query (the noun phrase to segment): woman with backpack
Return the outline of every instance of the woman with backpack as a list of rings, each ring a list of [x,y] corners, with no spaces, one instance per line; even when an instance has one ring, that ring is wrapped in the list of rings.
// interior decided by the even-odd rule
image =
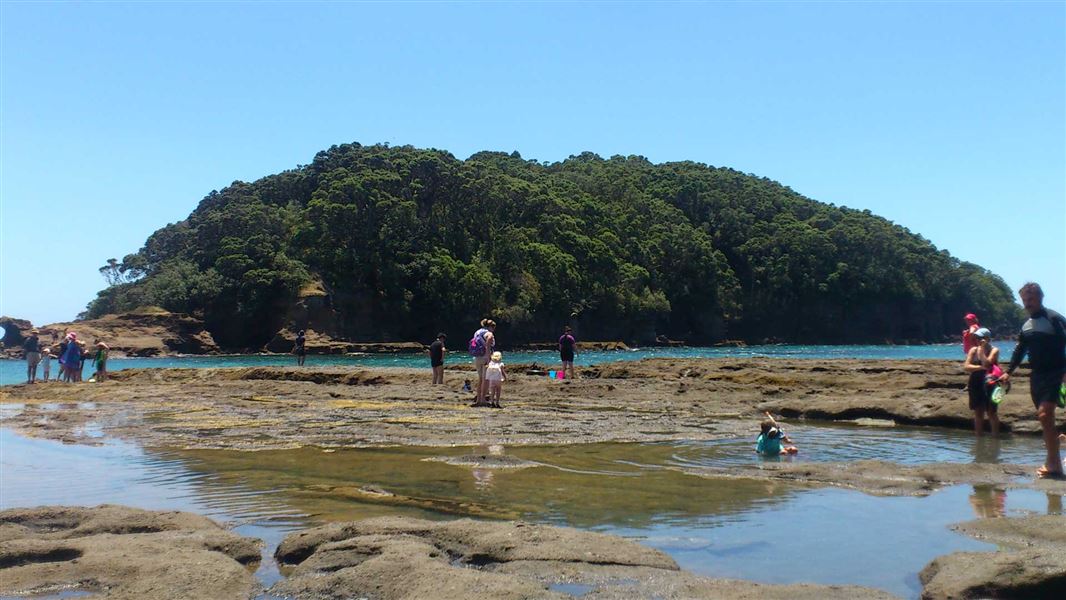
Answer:
[[[478,381],[475,401],[471,406],[484,406],[488,404],[485,400],[488,386],[485,376],[486,368],[495,347],[494,332],[497,324],[489,319],[482,319],[480,328],[476,331],[470,341],[470,353],[473,357],[478,376]]]

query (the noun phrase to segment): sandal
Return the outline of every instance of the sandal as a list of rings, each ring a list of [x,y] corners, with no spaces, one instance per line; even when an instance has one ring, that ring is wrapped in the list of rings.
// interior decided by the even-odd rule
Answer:
[[[1045,466],[1041,466],[1037,471],[1037,477],[1041,479],[1060,479],[1064,478],[1064,473],[1061,471],[1049,471]]]

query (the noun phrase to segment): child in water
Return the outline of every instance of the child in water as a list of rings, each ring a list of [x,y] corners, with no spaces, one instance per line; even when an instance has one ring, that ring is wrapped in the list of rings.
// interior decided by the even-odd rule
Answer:
[[[486,372],[485,376],[488,384],[489,399],[488,406],[495,408],[501,408],[500,402],[500,398],[502,390],[502,383],[506,378],[505,367],[502,361],[502,356],[501,352],[497,351],[492,353],[490,362],[486,367]]]
[[[767,419],[761,423],[761,432],[757,439],[756,452],[761,455],[768,456],[791,455],[798,453],[798,448],[794,446],[782,446],[782,441],[791,444],[792,440],[781,430],[779,425],[768,412],[765,412]]]

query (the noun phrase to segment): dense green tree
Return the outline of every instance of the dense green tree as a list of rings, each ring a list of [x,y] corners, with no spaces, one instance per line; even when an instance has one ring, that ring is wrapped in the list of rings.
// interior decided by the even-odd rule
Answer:
[[[661,335],[700,344],[729,338],[807,342],[870,342],[941,339],[958,332],[960,314],[977,310],[990,326],[1015,320],[1018,310],[1004,281],[979,267],[956,260],[921,237],[872,214],[812,201],[768,179],[691,162],[655,164],[640,156],[602,158],[587,152],[550,165],[524,159],[516,153],[480,152],[464,161],[440,150],[346,144],[319,153],[310,164],[250,183],[238,182],[206,196],[188,218],[154,232],[140,251],[101,268],[110,285],[88,306],[88,317],[150,305],[201,315],[221,345],[237,348],[262,346],[283,324],[304,285],[326,289],[337,320],[334,334],[362,340],[424,339],[441,329],[464,339],[481,316],[495,316],[509,342],[552,338],[564,323],[576,326],[581,337],[647,342]]]

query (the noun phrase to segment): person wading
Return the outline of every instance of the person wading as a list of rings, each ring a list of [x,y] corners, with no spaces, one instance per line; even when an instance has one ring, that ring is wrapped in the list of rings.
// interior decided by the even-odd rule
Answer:
[[[1031,398],[1036,408],[1047,452],[1045,463],[1037,472],[1040,477],[1063,477],[1063,464],[1059,454],[1060,438],[1055,426],[1055,409],[1063,403],[1062,390],[1066,382],[1066,320],[1062,315],[1043,306],[1043,291],[1037,283],[1027,283],[1018,291],[1024,308],[1029,314],[1029,318],[1023,325],[1007,371],[1002,380],[1007,381],[1028,353],[1031,371],[1030,380]]]
[[[974,428],[976,437],[980,437],[983,433],[986,416],[990,422],[990,428],[993,436],[998,436],[999,430],[998,405],[992,402],[990,386],[986,382],[987,378],[994,370],[998,371],[998,362],[999,350],[990,344],[991,332],[985,328],[980,328],[973,333],[978,345],[970,349],[963,364],[963,368],[969,375],[967,390],[969,397],[969,406],[974,414]]]

